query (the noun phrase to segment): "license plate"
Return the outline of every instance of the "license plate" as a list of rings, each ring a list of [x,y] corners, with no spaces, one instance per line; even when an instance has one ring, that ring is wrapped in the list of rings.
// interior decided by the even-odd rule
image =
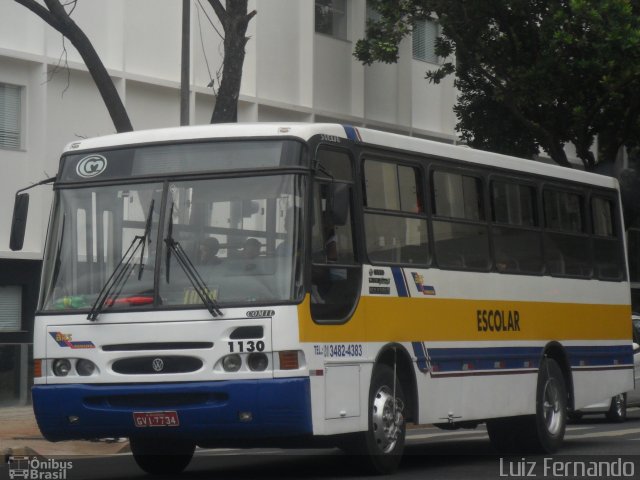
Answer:
[[[163,411],[159,412],[133,412],[134,423],[136,427],[172,427],[179,426],[179,419],[176,411]]]

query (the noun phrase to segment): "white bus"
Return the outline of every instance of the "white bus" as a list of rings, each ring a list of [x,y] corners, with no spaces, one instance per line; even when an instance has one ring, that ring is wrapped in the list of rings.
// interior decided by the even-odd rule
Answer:
[[[49,441],[128,436],[137,464],[149,473],[179,472],[188,465],[195,448],[331,444],[362,455],[362,464],[380,473],[396,470],[404,448],[406,425],[432,423],[445,428],[471,427],[485,421],[491,441],[499,450],[553,452],[562,444],[568,412],[633,389],[630,295],[618,187],[615,179],[536,162],[360,128],[328,124],[238,124],[142,131],[77,141],[66,147],[53,186],[55,194],[44,259],[40,299],[35,320],[33,403],[40,430]],[[23,193],[16,202],[12,248],[20,248],[25,216]]]

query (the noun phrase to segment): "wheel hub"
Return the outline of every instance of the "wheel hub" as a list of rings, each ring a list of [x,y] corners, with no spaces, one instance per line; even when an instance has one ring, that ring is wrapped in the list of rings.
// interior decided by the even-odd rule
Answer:
[[[401,399],[396,397],[394,402],[393,395],[389,388],[385,386],[379,389],[374,397],[372,409],[372,422],[374,439],[378,448],[384,453],[389,453],[394,449],[402,430],[404,422],[403,412],[404,406]]]
[[[557,379],[551,378],[546,381],[543,397],[543,409],[545,424],[548,432],[552,435],[557,435],[560,433],[562,426],[562,417],[563,413],[561,407],[562,403],[560,399],[560,390],[557,384]]]

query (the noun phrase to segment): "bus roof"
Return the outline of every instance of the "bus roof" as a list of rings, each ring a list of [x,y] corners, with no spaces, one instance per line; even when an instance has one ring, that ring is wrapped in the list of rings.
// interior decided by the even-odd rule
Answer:
[[[316,123],[234,123],[232,124],[217,124],[144,130],[103,136],[71,142],[65,147],[64,152],[73,152],[166,142],[179,142],[223,138],[227,139],[249,137],[297,137],[305,141],[316,135],[322,134],[352,140],[356,142],[429,155],[526,173],[553,177],[601,186],[607,188],[618,188],[618,183],[615,178],[537,161],[530,160],[474,149],[461,145],[455,145],[365,128],[336,124]]]

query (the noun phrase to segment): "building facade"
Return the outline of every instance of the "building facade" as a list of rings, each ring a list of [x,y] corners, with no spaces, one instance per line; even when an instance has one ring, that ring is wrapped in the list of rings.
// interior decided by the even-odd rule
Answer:
[[[432,48],[438,26],[427,22],[417,27],[413,38],[403,41],[398,64],[364,67],[352,55],[356,40],[364,36],[368,12],[365,0],[249,0],[249,7],[259,13],[250,21],[239,108],[239,121],[334,122],[358,125],[449,142],[455,141],[453,104],[456,96],[451,77],[437,86],[425,81],[425,72],[437,64]],[[0,2],[0,169],[0,200],[5,207],[0,210],[0,405],[29,403],[31,343],[40,269],[52,195],[50,186],[33,188],[24,249],[16,253],[9,250],[9,234],[15,190],[55,175],[62,146],[75,139],[115,133],[105,107],[81,59],[73,46],[33,13],[13,1]],[[71,16],[89,37],[113,79],[136,130],[179,125],[181,26],[181,2],[176,0],[80,0]],[[206,1],[191,1],[190,82],[190,125],[210,122],[222,63],[222,28]]]

